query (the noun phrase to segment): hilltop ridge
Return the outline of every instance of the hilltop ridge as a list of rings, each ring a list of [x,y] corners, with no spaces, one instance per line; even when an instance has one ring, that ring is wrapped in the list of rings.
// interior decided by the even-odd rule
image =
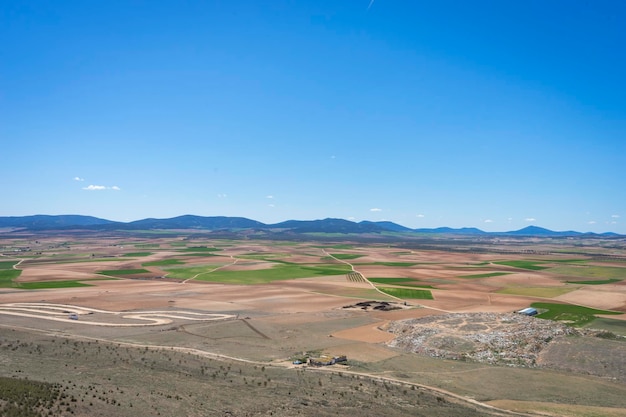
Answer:
[[[401,234],[487,236],[529,236],[552,237],[574,237],[578,236],[595,237],[621,237],[616,233],[586,233],[575,231],[554,231],[533,225],[517,230],[498,232],[488,232],[472,227],[455,228],[445,227],[412,229],[390,221],[365,221],[357,222],[336,218],[330,218],[314,220],[289,220],[273,224],[268,224],[243,217],[215,216],[200,216],[188,214],[165,219],[147,218],[129,222],[118,222],[91,216],[75,215],[50,215],[10,216],[0,217],[0,228],[34,231],[75,229],[96,230],[171,230],[242,231],[246,230],[257,231],[288,232],[292,234],[305,233],[375,234],[392,233]]]

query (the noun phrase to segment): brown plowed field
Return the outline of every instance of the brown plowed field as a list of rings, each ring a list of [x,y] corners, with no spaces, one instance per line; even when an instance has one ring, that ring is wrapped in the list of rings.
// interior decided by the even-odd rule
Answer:
[[[589,285],[567,283],[568,277],[550,272],[551,265],[561,265],[574,256],[431,251],[419,251],[385,245],[355,243],[340,249],[331,245],[303,242],[285,245],[272,242],[186,241],[164,238],[130,240],[125,238],[65,243],[61,240],[29,242],[32,252],[16,253],[10,250],[15,241],[0,241],[5,255],[0,261],[25,259],[18,267],[23,272],[14,283],[0,288],[0,306],[15,303],[59,304],[104,310],[131,316],[149,311],[183,311],[200,314],[228,314],[233,319],[199,322],[182,317],[140,328],[98,328],[86,325],[86,319],[59,321],[0,313],[0,336],[9,329],[37,329],[71,338],[89,337],[104,340],[153,346],[176,346],[267,364],[290,364],[290,358],[306,352],[348,355],[350,371],[397,378],[412,383],[421,383],[420,369],[414,368],[415,363],[426,364],[426,359],[388,345],[394,337],[385,327],[396,320],[442,317],[452,313],[510,313],[536,302],[566,302],[589,307],[626,311],[626,287],[623,282]],[[612,352],[625,342],[595,338],[589,343],[549,344],[535,362],[566,380],[583,379],[593,390],[600,391],[601,384],[611,384],[606,391],[613,407],[626,409],[626,383],[623,379],[623,356],[601,359],[594,352]],[[546,387],[527,390],[522,400],[514,385],[505,381],[507,370],[495,365],[475,365],[439,359],[426,365],[438,369],[427,377],[429,386],[487,400],[523,401],[527,404],[537,403],[536,410],[551,398],[545,394]],[[605,405],[586,396],[583,402],[578,395],[581,385],[572,383],[572,390],[563,389],[558,400],[562,404],[600,407]],[[20,283],[44,283],[53,281],[79,281],[90,286],[29,290],[19,288]],[[470,383],[470,378],[487,377],[495,368],[502,379],[495,399],[486,387]],[[367,300],[395,302],[402,308],[389,311],[343,307]],[[389,278],[388,282],[356,282],[335,270],[345,267],[347,261],[366,278]],[[493,263],[497,261],[543,261],[547,270],[533,270]],[[239,279],[238,273],[255,272],[266,282],[251,284],[232,284],[228,278]],[[190,268],[190,280],[164,278],[172,271]],[[600,273],[605,265],[626,270],[625,263],[588,263]],[[399,300],[380,291],[389,288],[408,290]],[[97,272],[120,269],[119,279],[106,280]],[[431,291],[433,299],[411,298],[411,290]],[[463,378],[456,380],[444,375],[463,367]],[[126,276],[123,271],[142,268],[150,272]],[[524,377],[530,369],[515,371],[516,378]],[[271,275],[272,267],[280,271],[275,280]],[[606,317],[613,320],[624,320],[626,315]],[[202,274],[203,282],[192,278],[197,273]],[[119,324],[123,322],[120,315],[112,315]],[[213,273],[221,279],[210,283]],[[220,266],[219,274],[211,271]]]

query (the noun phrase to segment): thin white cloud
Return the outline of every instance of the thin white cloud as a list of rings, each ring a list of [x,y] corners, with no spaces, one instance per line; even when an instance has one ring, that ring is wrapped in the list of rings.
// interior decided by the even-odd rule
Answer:
[[[373,212],[380,212],[383,210],[379,208],[371,208],[370,211]]]
[[[121,190],[120,187],[116,186],[110,186],[112,187],[100,185],[90,185],[86,187],[81,188],[84,190],[93,191],[109,190],[113,190],[117,191]]]
[[[80,177],[77,176],[75,177],[74,178],[75,181],[80,181],[80,182],[84,181],[84,179]]]
[[[223,194],[221,193],[216,195],[218,196],[216,197],[221,198],[226,198],[227,196],[227,194]]]
[[[267,195],[266,198],[268,199],[272,199],[275,197],[272,195]]]
[[[268,207],[274,208],[276,206],[273,204],[268,204]]]
[[[615,218],[620,218],[620,215],[616,214],[614,214],[610,217]]]
[[[369,4],[367,8],[367,11],[371,8],[374,3],[375,0],[370,0]]]
[[[423,214],[417,214],[416,217],[420,218],[424,218],[426,216]]]
[[[484,223],[491,223],[494,221],[490,219],[486,219],[485,221],[484,219]]]
[[[592,220],[593,221],[589,221],[588,224],[596,224],[596,221]]]
[[[532,218],[528,217],[530,218],[525,218],[525,221],[528,222],[533,222],[537,220],[534,218]]]

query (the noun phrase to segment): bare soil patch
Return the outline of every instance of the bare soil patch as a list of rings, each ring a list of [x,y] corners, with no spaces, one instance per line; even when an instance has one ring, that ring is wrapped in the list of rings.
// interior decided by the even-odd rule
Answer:
[[[613,285],[593,286],[589,285],[583,287],[578,290],[556,297],[557,300],[591,307],[600,309],[613,310],[623,310],[626,306],[626,287]]]
[[[165,279],[90,281],[91,287],[25,291],[8,288],[0,289],[0,303],[31,302],[60,303],[124,313],[151,310],[233,314],[237,319],[220,322],[196,322],[181,320],[139,328],[103,328],[68,322],[54,322],[25,317],[3,316],[0,322],[12,332],[22,328],[38,329],[74,341],[84,337],[154,347],[183,348],[240,358],[268,366],[287,362],[294,353],[309,351],[348,356],[349,365],[343,372],[356,371],[438,387],[483,401],[502,400],[602,406],[601,400],[617,408],[625,408],[626,386],[617,369],[623,369],[624,357],[614,352],[624,346],[595,340],[589,345],[559,345],[557,341],[578,341],[586,338],[555,337],[544,347],[542,340],[544,329],[519,325],[522,330],[514,332],[515,324],[488,320],[451,320],[447,313],[510,313],[544,298],[495,293],[510,286],[563,287],[563,278],[546,271],[533,271],[493,264],[492,261],[536,258],[544,255],[458,252],[407,249],[376,244],[354,244],[352,249],[332,249],[330,244],[309,243],[279,244],[273,242],[163,239],[118,237],[77,242],[58,240],[37,244],[38,258],[23,264],[21,280],[83,280],[104,269],[134,269],[149,261],[177,259],[189,266],[229,264],[238,259],[232,270],[246,271],[271,267],[272,262],[240,258],[245,255],[262,254],[291,262],[311,264],[335,262],[325,257],[322,246],[330,253],[360,254],[365,256],[349,261],[367,277],[406,277],[433,286],[434,300],[424,300],[408,309],[391,311],[342,309],[347,305],[370,300],[384,301],[392,299],[375,291],[369,283],[351,281],[345,276],[315,277],[274,282],[263,285],[233,285],[191,281],[185,284]],[[140,402],[149,411],[144,415],[154,415],[153,403],[165,414],[200,415],[230,411],[244,415],[280,414],[278,407],[285,407],[284,415],[318,415],[362,412],[367,406],[369,415],[420,415],[422,404],[389,394],[387,388],[357,379],[332,391],[312,389],[320,386],[317,377],[309,380],[297,372],[297,384],[290,385],[292,392],[273,389],[278,377],[263,378],[242,368],[243,379],[236,379],[229,370],[224,387],[213,380],[213,374],[222,379],[223,370],[190,360],[190,356],[164,355],[162,362],[154,356],[154,370],[138,362],[143,355],[130,354],[125,363],[119,359],[128,353],[122,350],[110,356],[117,364],[90,355],[89,360],[103,369],[94,369],[74,361],[58,362],[59,356],[40,367],[58,370],[67,367],[72,371],[72,381],[85,377],[84,382],[111,377],[110,389],[126,386],[122,374],[138,386],[149,376],[154,379],[153,392],[133,391],[123,402],[138,394],[157,398],[156,402]],[[555,299],[601,308],[626,309],[621,283],[583,288]],[[408,319],[423,320],[424,354],[404,353],[400,346],[388,346],[394,334],[380,329],[389,321]],[[182,242],[189,246],[218,246],[223,250],[209,253],[214,256],[196,256],[177,250]],[[452,408],[447,409],[448,396],[439,410],[424,415],[472,415]],[[474,362],[465,352],[478,352],[487,344],[486,363]],[[334,396],[341,392],[355,399],[354,408],[345,408]],[[264,398],[261,404],[273,404],[274,408],[255,409],[248,395]],[[465,278],[461,276],[507,271],[512,274],[493,277]],[[146,277],[162,276],[166,267],[151,266]],[[535,369],[514,368],[497,364],[533,364]],[[379,407],[374,399],[397,402],[391,408]],[[20,359],[20,369],[25,369],[25,363],[41,364],[31,357]],[[107,415],[137,415],[137,402],[131,410]],[[87,263],[91,254],[113,260]],[[130,252],[153,252],[149,256],[124,257]],[[447,361],[445,357],[464,357],[466,361]],[[11,338],[0,330],[0,343]],[[520,381],[528,381],[528,389],[520,390]],[[180,392],[191,393],[197,400],[185,398]],[[30,375],[48,375],[30,368]],[[85,354],[86,346],[81,345],[75,349]],[[569,355],[577,362],[567,367]],[[328,380],[322,379],[322,387],[330,387]],[[18,356],[3,355],[5,362]],[[419,263],[408,267],[397,262]],[[596,350],[607,359],[600,359],[596,357]],[[337,372],[333,368],[318,372]]]
[[[537,359],[538,365],[572,372],[578,374],[596,375],[626,384],[626,340],[607,340],[596,337],[580,337],[558,338],[541,351]]]

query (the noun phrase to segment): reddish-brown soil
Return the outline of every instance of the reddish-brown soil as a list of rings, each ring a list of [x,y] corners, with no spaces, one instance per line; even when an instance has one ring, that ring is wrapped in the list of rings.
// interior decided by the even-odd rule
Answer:
[[[159,345],[182,345],[244,359],[272,362],[285,361],[298,352],[313,350],[336,355],[346,355],[357,363],[362,362],[381,369],[390,361],[406,361],[399,350],[385,345],[395,336],[384,328],[395,320],[442,317],[450,313],[510,313],[537,301],[567,302],[602,309],[626,310],[626,286],[622,283],[575,287],[568,293],[546,298],[499,293],[507,288],[564,288],[567,278],[544,271],[533,271],[493,264],[494,261],[532,259],[541,255],[515,255],[460,253],[440,251],[412,251],[381,245],[355,245],[350,249],[320,248],[321,244],[300,243],[293,245],[280,245],[270,242],[173,241],[169,239],[149,239],[128,244],[128,238],[66,243],[60,239],[28,243],[34,252],[41,252],[34,258],[26,258],[18,267],[23,271],[17,282],[63,281],[72,280],[87,282],[92,286],[28,291],[15,288],[0,288],[0,305],[21,302],[66,304],[118,312],[132,312],[150,310],[232,314],[235,319],[202,323],[179,317],[166,326],[147,326],[145,330],[95,329],[82,325],[82,321],[62,323],[41,319],[1,315],[2,324],[61,332],[68,334]],[[370,282],[350,280],[346,275],[312,277],[271,282],[263,285],[238,285],[193,281],[183,282],[160,277],[167,276],[167,267],[141,265],[148,262],[177,258],[186,267],[221,266],[230,271],[266,270],[273,266],[271,258],[308,265],[351,262],[366,278],[413,278],[413,285],[432,285],[433,300],[406,300],[407,308],[389,311],[350,309],[343,308],[365,300],[399,301],[376,291]],[[102,280],[97,271],[142,268],[149,270],[138,279]],[[594,342],[589,349],[577,350],[571,347],[549,350],[537,363],[554,363],[554,358],[563,353],[579,352],[583,356],[593,351]],[[212,256],[193,256],[173,243],[189,246],[220,247]],[[364,255],[346,261],[334,260],[328,254]],[[598,375],[596,366],[593,373],[582,362],[571,369]],[[496,277],[470,278],[466,276],[510,272]],[[21,259],[7,250],[2,260]],[[152,252],[147,256],[123,256],[135,252]],[[601,366],[620,366],[614,362],[598,361]],[[265,254],[266,261],[245,256]],[[12,241],[0,241],[5,248],[10,248]],[[608,318],[626,319],[626,314]],[[624,263],[613,263],[617,267],[625,267]],[[410,267],[399,263],[416,263]],[[435,383],[445,387],[444,380]]]

